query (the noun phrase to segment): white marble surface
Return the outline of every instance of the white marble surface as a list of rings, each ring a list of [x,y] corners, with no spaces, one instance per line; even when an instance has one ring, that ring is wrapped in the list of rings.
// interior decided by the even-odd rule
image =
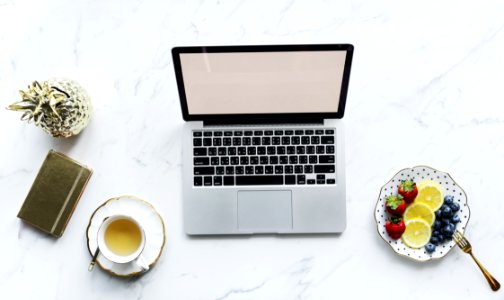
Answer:
[[[503,290],[493,293],[469,256],[456,249],[439,262],[418,264],[397,256],[377,235],[372,212],[381,186],[403,167],[425,164],[448,172],[467,192],[472,213],[467,232],[478,258],[504,284],[504,241],[502,185],[504,158],[504,4],[500,1],[179,1],[126,1],[0,0],[0,100],[3,107],[19,98],[17,91],[33,81],[58,76],[73,78],[86,87],[96,108],[90,125],[78,138],[65,140],[51,138],[35,126],[19,122],[20,113],[0,109],[0,241],[0,299],[381,299],[396,297],[412,299],[503,299]],[[346,124],[348,229],[338,236],[278,237],[190,238],[183,233],[181,213],[181,117],[170,51],[176,45],[331,43],[346,42],[356,45],[345,119]],[[88,274],[87,265],[90,257],[85,244],[85,229],[92,211],[107,198],[131,193],[152,202],[163,214],[167,230],[166,250],[155,268],[142,278],[126,280],[114,278],[99,270]],[[50,148],[64,152],[94,168],[95,173],[63,237],[56,241],[25,225],[15,217],[45,155]]]

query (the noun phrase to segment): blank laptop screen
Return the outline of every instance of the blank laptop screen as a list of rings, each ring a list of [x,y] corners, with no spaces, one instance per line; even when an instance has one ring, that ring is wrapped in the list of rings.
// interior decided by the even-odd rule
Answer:
[[[347,50],[335,50],[333,51],[239,52],[229,53],[180,53],[180,60],[189,115],[228,114],[263,114],[286,113],[337,113],[342,85]]]

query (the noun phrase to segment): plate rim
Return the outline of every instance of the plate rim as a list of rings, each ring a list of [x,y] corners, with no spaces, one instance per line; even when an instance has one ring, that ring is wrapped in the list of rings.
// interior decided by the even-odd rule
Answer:
[[[394,247],[380,234],[380,227],[377,219],[376,212],[378,208],[382,191],[388,183],[394,179],[400,173],[405,170],[411,170],[417,168],[428,168],[433,170],[439,172],[446,174],[460,189],[464,195],[466,200],[465,204],[468,210],[468,216],[466,224],[461,231],[462,234],[464,234],[467,228],[467,224],[469,223],[471,214],[469,205],[467,204],[468,200],[467,194],[463,188],[458,184],[448,172],[441,171],[437,169],[430,166],[424,165],[418,165],[408,168],[404,168],[400,170],[391,177],[385,184],[381,186],[373,214],[375,221],[376,227],[378,234],[383,241],[391,248],[394,253],[398,255],[409,259],[414,261],[418,263],[422,263],[439,260],[443,258],[450,253],[455,246],[449,249],[443,256],[439,257],[431,257],[425,260],[420,260],[416,258],[411,256],[405,255],[396,251]]]
[[[97,207],[93,212],[89,220],[88,225],[86,229],[86,244],[90,255],[93,256],[93,254],[89,246],[89,230],[91,226],[92,221],[97,211],[111,202],[120,200],[124,198],[128,198],[140,201],[150,206],[158,217],[161,223],[163,230],[163,241],[158,255],[154,261],[149,265],[149,270],[155,265],[161,256],[163,252],[166,240],[166,234],[164,222],[160,214],[154,206],[149,202],[138,197],[130,195],[124,195],[122,196],[114,197],[107,200]],[[144,274],[146,271],[133,272],[126,274],[119,274],[107,268],[100,264],[99,260],[96,260],[96,264],[103,270],[111,274],[118,277],[127,278]]]

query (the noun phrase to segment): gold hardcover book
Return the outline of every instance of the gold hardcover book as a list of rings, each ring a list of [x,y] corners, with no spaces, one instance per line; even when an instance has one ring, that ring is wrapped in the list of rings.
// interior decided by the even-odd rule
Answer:
[[[61,237],[65,229],[92,173],[92,170],[67,156],[55,151],[50,150],[18,214],[18,217],[41,230],[57,237]]]

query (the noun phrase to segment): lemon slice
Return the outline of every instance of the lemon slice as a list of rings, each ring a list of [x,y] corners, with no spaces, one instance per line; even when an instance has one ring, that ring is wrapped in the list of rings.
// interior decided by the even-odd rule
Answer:
[[[427,205],[423,203],[418,203],[415,201],[414,203],[408,206],[404,213],[403,217],[405,222],[407,222],[413,220],[420,219],[424,221],[430,226],[434,223],[435,219],[435,215],[433,210]]]
[[[414,219],[416,220],[411,220],[405,223],[406,229],[402,236],[402,240],[404,244],[411,248],[417,249],[422,247],[426,245],[429,241],[431,237],[431,226],[425,221],[421,219]]]
[[[444,194],[441,186],[437,183],[433,181],[423,181],[417,186],[418,190],[418,194],[415,200],[415,203],[421,203],[425,204],[430,207],[432,211],[436,211],[442,206],[443,202]]]

